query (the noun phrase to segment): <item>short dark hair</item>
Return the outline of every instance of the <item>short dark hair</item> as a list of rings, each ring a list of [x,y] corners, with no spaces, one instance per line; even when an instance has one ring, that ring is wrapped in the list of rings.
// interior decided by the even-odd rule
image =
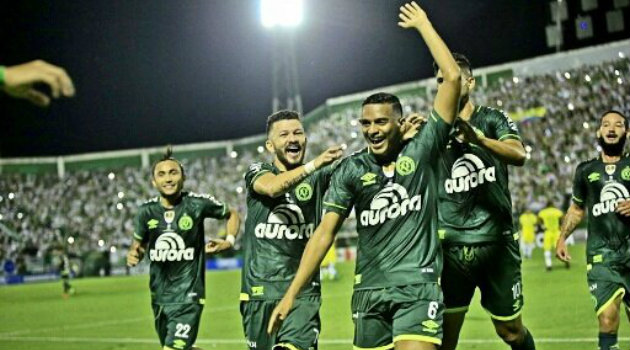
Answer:
[[[452,55],[461,70],[468,74],[468,75],[473,76],[473,71],[472,66],[469,59],[464,55],[459,53],[452,53]],[[436,62],[433,62],[433,65],[434,73],[435,75],[439,71],[439,67]]]
[[[395,113],[397,113],[400,118],[403,114],[402,110],[402,106],[398,97],[392,94],[381,92],[370,95],[362,102],[362,107],[369,104],[391,104],[393,108]]]
[[[624,119],[624,125],[627,130],[629,127],[629,121],[627,117],[624,114],[617,110],[612,109],[604,112],[600,117],[600,122],[599,124],[600,128],[603,122],[603,119],[606,115],[611,114],[616,114],[620,116]]]
[[[281,110],[269,115],[267,119],[266,130],[268,136],[274,123],[283,120],[296,120],[300,121],[300,116],[298,112],[289,110]]]
[[[154,177],[154,173],[156,168],[158,164],[164,161],[172,161],[176,162],[179,166],[182,173],[182,176],[185,176],[185,171],[183,166],[180,161],[179,161],[173,157],[173,152],[172,147],[171,145],[167,145],[167,146],[164,153],[161,158],[154,162],[151,169],[151,176]]]

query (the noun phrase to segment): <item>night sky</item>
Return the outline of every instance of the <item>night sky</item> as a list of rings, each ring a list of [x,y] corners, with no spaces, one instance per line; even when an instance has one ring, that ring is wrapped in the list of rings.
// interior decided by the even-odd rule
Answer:
[[[0,95],[0,114],[5,123],[0,132],[0,153],[2,157],[57,155],[239,138],[263,132],[265,118],[271,111],[272,34],[260,24],[258,0],[165,1],[131,0],[64,1],[3,1],[0,5],[0,64],[9,65],[40,58],[65,67],[74,79],[77,90],[76,98],[55,102],[50,108],[42,109]],[[431,58],[418,33],[397,28],[398,7],[405,1],[383,0],[306,0],[305,19],[296,34],[300,86],[306,113],[322,103],[328,98],[431,76]],[[429,0],[421,1],[434,25],[452,50],[467,54],[475,66],[485,66],[550,53],[545,40],[545,26],[551,22],[547,0],[513,0]],[[596,38],[578,44],[582,45],[624,38],[607,36],[595,20]],[[612,7],[612,0],[600,0],[600,10]],[[571,31],[574,23],[571,19],[564,30]],[[566,47],[579,45],[568,38]],[[579,8],[579,0],[574,0],[571,8]]]

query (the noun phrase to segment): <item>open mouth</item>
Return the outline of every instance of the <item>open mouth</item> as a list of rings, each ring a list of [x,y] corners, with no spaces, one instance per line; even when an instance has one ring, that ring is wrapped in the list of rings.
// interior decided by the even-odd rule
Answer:
[[[605,138],[608,141],[616,141],[617,137],[617,135],[615,134],[607,134]]]
[[[163,185],[162,188],[166,190],[172,190],[176,188],[176,185],[174,184],[165,184],[167,185]]]
[[[289,155],[295,156],[299,155],[302,150],[302,147],[298,144],[291,144],[286,147],[285,152]]]
[[[377,148],[383,145],[385,141],[385,137],[381,135],[373,135],[375,136],[370,136],[368,139],[369,143],[374,147],[378,147]]]

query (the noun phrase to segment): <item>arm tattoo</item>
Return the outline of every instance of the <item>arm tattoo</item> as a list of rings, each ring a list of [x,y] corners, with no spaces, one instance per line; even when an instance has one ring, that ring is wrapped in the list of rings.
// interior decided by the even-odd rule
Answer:
[[[561,237],[568,238],[572,233],[580,222],[582,221],[583,213],[570,208],[562,223],[561,232]]]

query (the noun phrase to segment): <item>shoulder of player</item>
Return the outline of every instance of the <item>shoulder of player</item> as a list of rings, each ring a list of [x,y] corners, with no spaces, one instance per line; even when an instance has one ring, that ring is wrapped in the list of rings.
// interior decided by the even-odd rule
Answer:
[[[481,106],[481,105],[476,107],[478,113],[482,113],[485,115],[490,115],[494,116],[507,118],[509,117],[507,113],[503,110],[496,108],[488,106]]]
[[[256,173],[262,170],[272,170],[274,166],[270,163],[264,162],[255,162],[251,164],[250,164],[248,168],[246,173],[243,175],[245,176],[249,173]]]
[[[370,156],[367,148],[362,149],[354,152],[340,159],[335,169],[339,169],[345,167],[355,167],[359,164],[365,161],[366,158]]]
[[[159,197],[157,196],[144,201],[139,207],[139,209],[145,209],[155,205],[159,205]]]
[[[207,201],[209,200],[215,202],[220,202],[213,195],[206,193],[187,192],[183,192],[182,194],[183,198],[188,200],[191,201]]]

